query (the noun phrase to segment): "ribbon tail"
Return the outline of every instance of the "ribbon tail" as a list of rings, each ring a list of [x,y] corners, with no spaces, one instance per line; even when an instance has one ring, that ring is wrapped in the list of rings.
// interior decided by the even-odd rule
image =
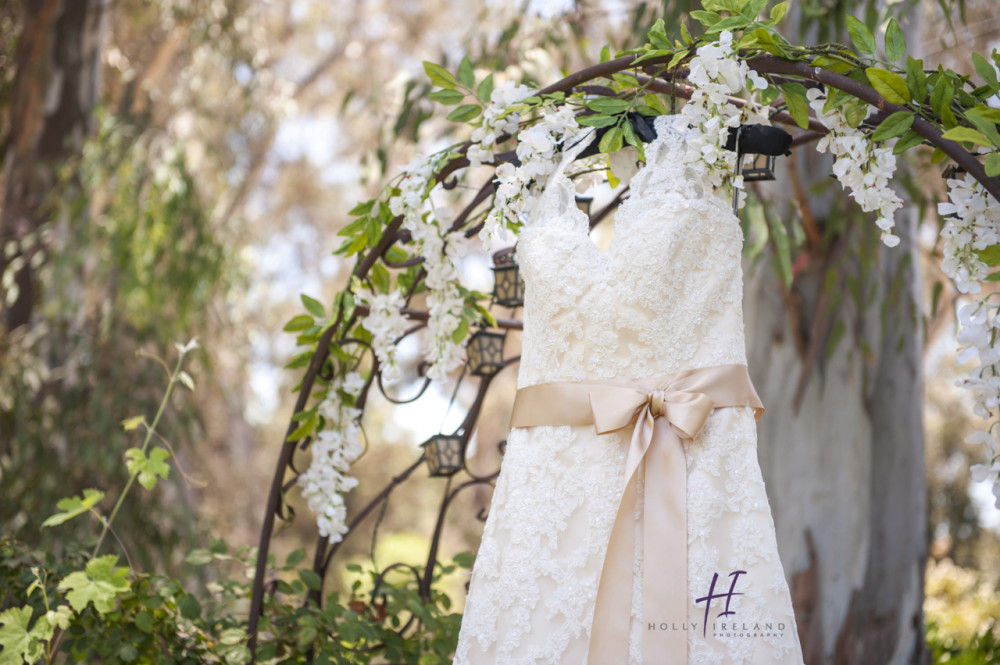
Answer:
[[[682,442],[668,423],[662,423],[655,429],[649,451],[645,457],[646,482],[644,486],[643,517],[643,632],[643,652],[647,658],[652,654],[671,653],[672,662],[687,663],[687,609],[688,603],[687,548],[686,462]]]
[[[627,482],[616,516],[602,568],[591,630],[587,661],[588,665],[607,665],[628,662],[628,644],[631,621],[630,611],[633,585],[633,558],[635,547],[635,532],[636,480],[634,472]]]

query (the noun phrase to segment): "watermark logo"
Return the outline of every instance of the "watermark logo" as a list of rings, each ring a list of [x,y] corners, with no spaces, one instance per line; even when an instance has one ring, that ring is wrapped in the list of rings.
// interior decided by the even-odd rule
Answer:
[[[729,575],[732,579],[728,592],[716,594],[715,591],[719,577],[719,573],[714,573],[708,594],[695,600],[696,605],[705,602],[705,611],[703,627],[703,637],[706,635],[712,601],[718,599],[725,599],[725,609],[718,614],[715,618],[720,618],[728,616],[735,616],[736,612],[730,609],[730,605],[734,596],[744,595],[742,592],[736,592],[736,586],[740,576],[746,574],[746,570],[738,570],[730,573]]]
[[[747,570],[734,570],[727,575],[731,579],[726,590],[725,578],[714,572],[707,594],[694,600],[696,605],[705,604],[703,623],[701,621],[703,637],[707,637],[707,629],[711,624],[714,638],[761,638],[780,637],[784,634],[785,626],[783,622],[770,622],[739,621],[737,615],[738,603],[734,602],[737,596],[746,595],[738,588],[745,588]],[[699,622],[681,623],[661,623],[649,622],[647,630],[677,631],[697,630]],[[717,610],[716,616],[710,618],[713,609]]]

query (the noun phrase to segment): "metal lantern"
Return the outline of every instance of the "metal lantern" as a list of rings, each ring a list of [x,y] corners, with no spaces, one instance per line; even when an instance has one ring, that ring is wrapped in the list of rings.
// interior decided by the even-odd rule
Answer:
[[[942,171],[942,179],[948,180],[951,179],[957,179],[967,172],[966,170],[958,164],[950,164]]]
[[[438,434],[432,437],[422,444],[430,476],[435,477],[445,477],[453,475],[464,468],[464,447],[462,437],[453,435]]]
[[[594,198],[589,196],[576,195],[575,201],[578,208],[590,218],[591,213],[591,208]]]
[[[494,264],[494,286],[493,295],[495,303],[507,307],[519,307],[523,305],[524,283],[519,273],[519,268],[514,257],[514,248],[507,248],[494,254],[493,258]]]
[[[749,155],[740,155],[740,162],[743,166],[741,172],[744,182],[763,181],[768,181],[775,180],[775,168],[777,156],[773,155],[750,153]],[[751,158],[747,163],[747,157]]]
[[[505,333],[485,330],[479,330],[472,335],[467,344],[468,365],[472,374],[478,376],[489,376],[500,370],[504,366],[503,349]]]

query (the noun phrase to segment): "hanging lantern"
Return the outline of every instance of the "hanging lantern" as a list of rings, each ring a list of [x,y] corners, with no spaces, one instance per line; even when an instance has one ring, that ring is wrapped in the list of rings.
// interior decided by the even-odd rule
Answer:
[[[437,434],[421,444],[431,477],[445,477],[453,475],[464,468],[464,447],[462,437],[453,435]]]
[[[740,173],[742,174],[744,182],[765,181],[771,181],[776,179],[775,176],[776,155],[772,155],[751,153],[746,155],[741,156],[742,169]]]
[[[951,179],[957,179],[967,172],[966,170],[958,164],[950,164],[942,171],[942,179],[948,180]]]
[[[490,331],[482,329],[472,335],[467,344],[468,365],[472,374],[479,376],[489,376],[500,370],[504,366],[503,351],[505,333]]]
[[[576,205],[583,213],[590,217],[592,204],[594,199],[590,196],[577,195],[575,198]]]
[[[493,294],[494,301],[501,306],[510,307],[519,307],[523,305],[524,283],[519,274],[519,268],[514,256],[514,247],[496,252],[493,257],[494,265],[493,271],[495,280]]]

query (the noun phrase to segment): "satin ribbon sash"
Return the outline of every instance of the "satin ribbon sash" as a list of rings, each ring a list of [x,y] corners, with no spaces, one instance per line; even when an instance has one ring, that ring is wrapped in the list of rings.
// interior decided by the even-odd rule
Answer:
[[[644,556],[643,601],[643,663],[664,662],[663,654],[673,654],[672,663],[687,664],[687,590],[686,465],[682,440],[695,439],[714,408],[748,406],[754,408],[758,420],[764,412],[745,365],[723,365],[674,373],[666,376],[627,381],[619,380],[545,383],[519,388],[515,398],[510,427],[593,425],[599,435],[634,426],[626,461],[623,490],[602,568],[591,631],[588,665],[616,665],[627,662],[632,598],[635,541],[636,479],[641,462],[645,467],[642,536]]]

